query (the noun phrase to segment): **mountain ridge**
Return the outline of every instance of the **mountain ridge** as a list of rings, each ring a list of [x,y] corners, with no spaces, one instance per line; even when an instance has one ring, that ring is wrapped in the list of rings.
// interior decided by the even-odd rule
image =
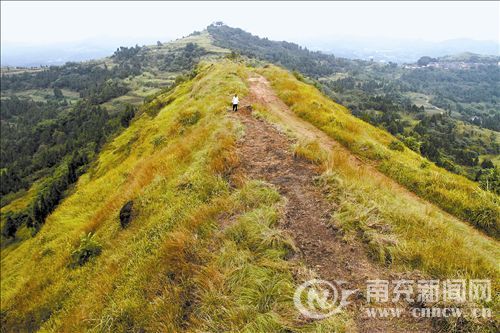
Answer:
[[[466,39],[455,39],[438,42],[427,42],[418,40],[412,41],[405,41],[379,40],[378,45],[379,49],[373,49],[373,38],[347,37],[342,38],[332,37],[320,41],[310,40],[299,40],[294,42],[303,45],[308,45],[311,49],[351,59],[368,60],[372,58],[378,61],[391,61],[399,63],[415,63],[422,56],[442,57],[456,55],[466,52],[470,52],[482,55],[489,55],[498,57],[498,44],[493,41],[486,41]],[[8,43],[2,43],[2,67],[11,66],[27,67],[44,65],[61,65],[66,62],[83,61],[105,57],[113,52],[117,45],[132,46],[137,44],[138,40],[119,41],[109,40],[103,41],[90,39],[76,43],[62,43],[36,50],[36,45]],[[153,45],[156,40],[168,43],[176,39],[172,38],[167,41],[162,37],[142,39],[139,44],[145,46]],[[406,55],[401,49],[408,49],[408,45],[414,46],[420,44],[421,51],[410,56]],[[33,56],[45,55],[37,61],[33,61]],[[468,48],[463,48],[464,43],[471,44]],[[352,44],[359,44],[356,49],[352,49]],[[441,51],[435,52],[436,44]],[[400,44],[409,44],[402,48]],[[393,47],[397,50],[386,50]],[[82,58],[81,53],[87,54]],[[383,49],[379,48],[382,42]]]
[[[175,82],[165,87],[155,87],[126,125],[108,140],[32,237],[24,225],[13,240],[2,239],[1,265],[2,331],[185,331],[312,332],[325,331],[348,332],[354,327],[365,333],[382,326],[386,332],[430,332],[434,328],[451,332],[458,323],[470,331],[494,330],[496,317],[480,322],[468,319],[440,318],[425,322],[408,319],[386,321],[367,320],[358,307],[347,308],[324,320],[311,320],[298,315],[291,298],[297,285],[312,278],[352,278],[353,286],[360,287],[366,277],[455,279],[489,278],[498,285],[499,223],[498,195],[481,189],[478,184],[437,166],[404,145],[397,137],[354,116],[349,109],[325,95],[315,81],[258,59],[247,58],[229,50],[213,49],[201,50],[188,43],[193,40],[207,41],[203,31],[173,45],[158,45],[145,49],[123,48],[101,66],[114,66],[134,65],[148,59],[141,69],[152,73],[132,78],[142,90],[141,81],[167,80]],[[243,104],[237,114],[227,111],[232,95],[238,94]],[[125,227],[120,218],[126,209],[131,219]],[[184,74],[173,80],[174,68]],[[169,56],[167,69],[161,59]],[[321,238],[322,244],[314,244],[316,236]],[[497,294],[491,307],[498,307]],[[364,305],[362,294],[356,304]],[[477,304],[465,304],[465,310]]]
[[[257,200],[251,207],[258,209],[246,217],[235,216],[237,223],[222,230],[221,237],[243,251],[247,246],[254,251],[262,251],[279,265],[287,265],[282,259],[294,246],[283,236],[275,235],[275,240],[258,239],[268,233],[252,229],[265,227],[254,218],[264,218],[269,228],[276,225],[279,213],[271,208],[259,208],[259,200],[273,208],[280,196],[276,190],[263,188],[238,176],[232,179],[237,188],[232,191],[227,180],[239,162],[235,155],[241,125],[227,120],[225,99],[235,92],[244,97],[249,93],[245,80],[254,68],[226,60],[221,62],[202,65],[195,78],[156,98],[169,103],[152,116],[144,113],[126,130],[104,148],[95,165],[79,179],[74,193],[62,202],[35,237],[22,243],[14,250],[2,251],[3,327],[26,327],[28,318],[32,329],[65,330],[106,327],[118,330],[133,327],[151,327],[153,318],[165,328],[178,331],[186,329],[225,330],[225,321],[199,321],[206,316],[221,316],[215,308],[209,307],[209,292],[237,296],[239,289],[224,289],[222,283],[214,290],[206,286],[205,263],[217,259],[205,253],[207,246],[220,247],[211,239],[214,232],[218,233],[217,216],[227,214],[228,200]],[[336,226],[348,234],[359,227],[368,239],[368,247],[375,262],[390,260],[391,265],[413,265],[439,275],[466,266],[472,277],[497,274],[492,261],[488,264],[483,260],[495,257],[495,243],[464,224],[427,208],[429,215],[423,217],[420,208],[411,214],[419,221],[412,232],[400,234],[408,227],[393,225],[394,217],[386,221],[394,228],[391,234],[377,233],[373,224],[349,226],[352,222],[342,187],[357,179],[350,176],[352,166],[334,149],[332,171],[324,175],[322,182],[337,194],[332,199],[342,208],[335,213]],[[258,331],[275,329],[285,322],[297,328],[317,330],[319,326],[341,329],[351,321],[348,311],[328,321],[302,324],[284,313],[263,317],[247,318],[242,322]],[[271,85],[299,85],[298,93],[320,94],[314,87],[309,88],[281,69],[268,67],[255,69],[271,79]],[[443,237],[464,243],[463,232],[467,232],[469,245],[444,249],[438,238],[430,244],[430,239],[413,234],[425,219],[430,219],[426,228],[442,228]],[[130,227],[122,230],[117,220],[120,206],[133,199],[135,209]],[[78,246],[86,248],[91,244],[102,249],[74,268],[68,267],[68,260],[79,253]],[[384,207],[388,196],[375,196],[379,209],[367,214],[381,223],[388,209],[394,214],[396,206]],[[239,269],[232,273],[214,261],[210,273],[213,279],[234,279]],[[378,187],[384,191],[384,182],[368,182],[369,177],[363,180],[368,194]],[[307,144],[296,153],[310,158],[319,154]],[[482,261],[483,268],[475,267],[476,260],[467,260],[456,254],[461,251]],[[422,265],[412,258],[419,251],[433,253],[432,258],[421,255]],[[244,275],[241,287],[252,288],[252,275]],[[340,109],[330,111],[332,116],[344,115],[355,122],[360,122]],[[266,279],[267,283],[284,293],[290,293],[275,283],[286,282]],[[263,105],[256,104],[256,110],[265,117],[272,117]],[[183,303],[195,299],[202,313]],[[275,294],[271,299],[285,306],[291,306]],[[399,208],[408,223],[408,211],[404,205]],[[127,312],[113,313],[112,306],[123,307]],[[49,318],[43,315],[43,309],[54,307]],[[35,293],[44,302],[29,303]],[[231,302],[234,311],[250,311]],[[160,310],[170,314],[162,319],[154,313]],[[29,272],[31,277],[20,280],[15,277]],[[78,239],[82,233],[92,235],[91,239]],[[170,279],[157,275],[163,268]],[[348,183],[337,183],[336,177],[344,177]],[[365,205],[355,198],[349,205]],[[307,103],[317,103],[314,97],[303,100]],[[191,278],[200,281],[189,288]],[[101,291],[97,296],[94,291],[98,284]],[[290,277],[279,275],[283,279],[291,283]],[[237,201],[229,205],[242,208]],[[394,246],[393,236],[397,238],[398,247]],[[259,191],[254,194],[242,194],[247,191]],[[402,244],[410,241],[412,245],[408,248]],[[29,262],[38,262],[36,270]],[[43,268],[50,263],[52,271]],[[293,113],[301,113],[292,105]],[[57,280],[53,274],[63,274]],[[166,252],[158,258],[160,250]]]

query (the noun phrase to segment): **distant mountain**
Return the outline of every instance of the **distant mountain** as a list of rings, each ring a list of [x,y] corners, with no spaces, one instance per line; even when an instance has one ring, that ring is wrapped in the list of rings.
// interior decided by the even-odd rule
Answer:
[[[496,63],[500,61],[500,56],[490,55],[483,55],[469,52],[462,53],[440,57],[437,59],[441,62],[446,61],[450,62],[455,61],[460,61],[468,63]]]
[[[483,41],[468,39],[456,39],[439,42],[432,42],[420,40],[405,40],[381,38],[341,37],[322,37],[315,39],[299,40],[293,41],[312,50],[320,51],[351,59],[370,60],[401,63],[415,63],[421,56],[441,57],[452,54],[459,54],[468,52],[478,54],[500,56],[500,43],[493,41]],[[156,38],[128,39],[91,39],[79,42],[39,45],[2,42],[1,53],[2,66],[25,66],[58,65],[63,64],[68,61],[82,61],[100,58],[110,55],[119,46],[126,46],[156,44],[157,40],[165,41],[173,38],[157,37]]]
[[[111,39],[91,39],[77,42],[73,42],[50,44],[27,44],[6,42],[2,42],[1,49],[1,62],[2,66],[24,66],[28,67],[57,65],[61,65],[69,61],[76,62],[102,58],[110,55],[116,50],[118,46],[133,46],[137,44],[155,44],[158,39],[154,38],[150,38],[137,40]],[[160,39],[164,41],[166,37]]]
[[[422,56],[427,55],[433,57],[440,57],[452,54],[456,54],[468,52],[486,55],[500,55],[500,43],[493,41],[483,41],[467,39],[457,39],[440,42],[433,42],[418,40],[395,40],[380,38],[358,38],[354,37],[346,38],[334,38],[328,40],[324,39],[318,40],[301,41],[301,43],[313,49],[335,54],[337,56],[355,59],[372,59],[376,61],[381,61],[403,63],[411,63],[415,62]]]
[[[44,65],[60,65],[70,61],[82,61],[99,58],[107,56],[113,52],[114,48],[108,45],[100,45],[85,43],[70,43],[47,45],[29,45],[10,43],[2,44],[1,57],[2,66],[26,66],[28,67]]]

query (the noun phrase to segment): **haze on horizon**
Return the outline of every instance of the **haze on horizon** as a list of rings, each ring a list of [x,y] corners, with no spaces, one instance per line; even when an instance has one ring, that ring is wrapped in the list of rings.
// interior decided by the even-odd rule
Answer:
[[[382,49],[389,47],[382,41],[394,41],[401,48],[412,41],[435,42],[458,39],[468,39],[500,43],[500,2],[375,2],[214,2],[210,1],[196,2],[59,2],[9,2],[1,1],[1,33],[2,59],[17,47],[19,54],[22,47],[48,48],[52,45],[77,43],[81,46],[95,47],[99,45],[108,52],[120,45],[129,45],[153,43],[157,40],[167,41],[187,35],[194,31],[201,30],[214,21],[222,21],[231,26],[240,28],[257,35],[275,40],[286,40],[317,49],[335,52],[331,47],[332,40],[354,40],[364,40],[365,44],[356,46],[362,49],[366,43]]]

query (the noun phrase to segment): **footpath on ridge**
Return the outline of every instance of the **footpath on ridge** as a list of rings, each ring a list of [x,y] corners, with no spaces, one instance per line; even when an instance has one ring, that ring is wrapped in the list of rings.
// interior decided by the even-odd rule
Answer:
[[[334,229],[330,223],[331,215],[335,210],[334,204],[328,201],[321,188],[313,183],[320,171],[317,166],[303,159],[294,157],[292,150],[293,140],[281,132],[274,126],[266,121],[252,116],[250,107],[242,107],[239,111],[229,116],[243,123],[245,134],[238,144],[238,152],[240,160],[240,171],[249,178],[263,180],[275,186],[282,196],[286,198],[286,204],[279,227],[291,236],[298,249],[295,259],[301,260],[323,280],[332,281],[344,280],[347,288],[364,290],[368,279],[398,279],[402,276],[372,262],[368,257],[362,243],[355,241],[345,241],[340,233]],[[260,104],[280,119],[288,128],[302,139],[318,141],[321,147],[328,151],[344,148],[317,128],[299,118],[277,97],[266,79],[260,75],[249,78],[250,94],[242,101],[244,105]],[[353,314],[359,332],[431,332],[430,322],[409,317],[385,319],[366,318],[360,308],[367,305],[359,294],[350,297],[355,301],[346,309]],[[396,190],[408,192],[406,195],[416,196],[395,183]],[[353,156],[357,163],[363,163]]]

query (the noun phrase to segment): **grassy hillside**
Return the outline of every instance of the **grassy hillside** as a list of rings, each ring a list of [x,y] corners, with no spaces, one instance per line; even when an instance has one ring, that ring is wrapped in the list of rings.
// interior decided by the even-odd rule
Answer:
[[[403,161],[416,155],[407,149],[402,152],[392,151],[381,144],[378,140],[385,140],[389,144],[395,140],[390,134],[374,127],[350,115],[345,108],[328,100],[323,110],[327,113],[331,123],[337,123],[341,131],[345,129],[344,135],[352,139],[353,143],[328,151],[320,147],[320,143],[303,136],[285,120],[275,115],[273,111],[257,105],[258,114],[272,122],[276,123],[299,141],[295,148],[295,153],[323,166],[323,173],[319,180],[333,201],[340,206],[332,223],[340,223],[347,233],[360,232],[367,243],[374,258],[384,264],[400,266],[404,270],[418,269],[435,276],[445,277],[450,274],[464,273],[473,276],[497,276],[496,259],[498,252],[497,242],[463,221],[448,214],[430,200],[426,200],[407,189],[380,171],[376,160],[368,159],[369,153],[378,154],[379,150],[386,149],[393,159]],[[285,101],[293,96],[297,102],[310,103],[306,110],[311,110],[310,115],[320,115],[316,109],[325,98],[313,87],[297,80],[288,72],[273,66],[266,66],[255,71],[264,74],[274,84],[275,92]],[[432,168],[438,172],[434,179],[456,178],[473,186],[477,185],[442,169],[427,164],[425,168]],[[371,137],[371,146],[365,145],[370,149],[361,149],[367,156],[361,155],[356,148],[358,144],[368,141]],[[346,137],[332,135],[327,126],[320,129],[343,144]],[[297,112],[293,105],[289,104],[298,117],[306,119],[306,113]],[[284,87],[285,81],[294,88],[289,90]],[[490,194],[475,187],[484,195]],[[370,137],[374,132],[376,136]]]
[[[309,324],[298,322],[291,299],[295,286],[291,265],[283,259],[293,247],[288,239],[275,228],[281,202],[279,194],[265,184],[258,182],[239,182],[236,188],[231,187],[229,176],[236,163],[235,142],[242,128],[225,118],[226,100],[234,92],[245,95],[245,68],[226,62],[202,66],[195,79],[157,98],[169,103],[153,118],[145,112],[126,130],[106,146],[91,169],[80,178],[73,193],[48,218],[44,226],[36,236],[23,242],[14,250],[2,250],[1,273],[1,309],[2,331],[30,330],[57,331],[223,331],[227,330],[260,331],[302,330],[311,332],[328,331],[344,327],[347,320],[344,315],[324,322]],[[128,200],[133,200],[132,222],[125,230],[120,226],[119,211]],[[225,228],[221,228],[223,216],[233,216],[232,223]]]
[[[435,166],[427,160],[407,148],[389,133],[374,127],[352,116],[346,108],[335,103],[321,94],[316,88],[301,81],[291,74],[273,65],[261,71],[272,84],[280,98],[300,117],[310,122],[341,143],[351,151],[368,161],[373,162],[378,169],[417,194],[441,207],[446,211],[462,219],[466,220],[489,235],[498,238],[500,234],[500,209],[498,196],[480,189],[475,183],[457,175],[452,174],[441,168]]]
[[[212,25],[207,28],[216,45],[233,50],[247,56],[261,59],[313,78],[317,86],[335,101],[349,108],[355,116],[388,131],[399,138],[410,148],[451,172],[459,174],[479,183],[482,188],[500,194],[500,171],[496,168],[485,167],[479,162],[481,155],[499,155],[500,125],[499,93],[500,87],[497,79],[500,73],[497,65],[486,59],[476,59],[477,63],[469,68],[462,68],[455,63],[449,66],[444,63],[438,68],[423,68],[416,66],[400,66],[394,63],[383,63],[340,58],[333,55],[310,51],[296,44],[283,41],[274,41],[256,36],[242,30],[224,25]],[[465,126],[467,134],[462,133]]]
[[[229,51],[213,46],[206,30],[169,43],[143,47],[119,48],[111,57],[83,63],[73,63],[45,68],[41,71],[27,72],[2,76],[1,107],[1,128],[2,132],[0,173],[1,179],[1,215],[0,232],[3,239],[2,246],[18,241],[38,230],[47,215],[71,189],[76,179],[83,173],[105,142],[127,127],[130,120],[145,101],[149,101],[157,95],[168,91],[177,84],[186,80],[201,59],[209,59],[223,55]],[[36,214],[34,209],[39,206],[44,214]],[[17,234],[17,240],[10,239]],[[69,174],[64,171],[71,168]]]
[[[292,295],[298,283],[310,277],[300,263],[287,260],[295,249],[293,241],[277,227],[285,200],[271,185],[258,181],[247,181],[238,169],[237,140],[246,129],[226,114],[227,102],[235,92],[242,97],[248,94],[247,78],[258,73],[265,75],[284,102],[301,118],[309,121],[345,146],[346,152],[321,152],[311,144],[303,146],[300,153],[324,165],[324,173],[318,180],[338,207],[332,221],[346,233],[346,239],[361,234],[369,252],[376,261],[397,270],[419,270],[425,275],[443,278],[466,277],[498,278],[498,242],[434,206],[374,176],[377,168],[428,200],[460,217],[469,218],[473,225],[494,235],[497,229],[498,213],[497,198],[479,189],[475,184],[432,165],[408,149],[390,150],[395,137],[350,115],[346,109],[323,96],[314,88],[278,67],[252,68],[241,63],[221,60],[200,65],[194,78],[177,86],[174,90],[158,95],[124,131],[105,146],[88,171],[79,179],[71,193],[47,219],[40,231],[32,238],[8,246],[1,252],[1,311],[2,331],[128,331],[211,332],[234,331],[257,332],[343,332],[354,325],[348,312],[321,321],[303,322],[293,307]],[[120,225],[120,211],[129,200],[133,202],[130,224],[124,228]],[[348,162],[350,153],[360,155],[367,164],[360,167]],[[259,113],[273,115],[265,106],[255,105]]]

